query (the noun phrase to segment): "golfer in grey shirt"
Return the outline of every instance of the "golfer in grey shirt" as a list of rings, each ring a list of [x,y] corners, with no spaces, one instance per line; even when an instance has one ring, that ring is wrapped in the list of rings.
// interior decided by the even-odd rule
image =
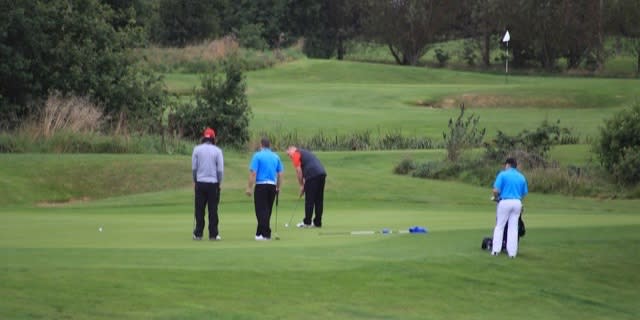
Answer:
[[[220,198],[220,188],[223,177],[224,169],[224,163],[222,150],[215,145],[215,130],[208,128],[203,131],[202,143],[194,148],[192,156],[192,171],[195,195],[195,226],[193,232],[193,239],[198,241],[202,239],[205,222],[204,218],[205,206],[208,210],[208,227],[210,240],[222,240],[219,234],[218,225],[219,221],[218,214],[218,205]]]

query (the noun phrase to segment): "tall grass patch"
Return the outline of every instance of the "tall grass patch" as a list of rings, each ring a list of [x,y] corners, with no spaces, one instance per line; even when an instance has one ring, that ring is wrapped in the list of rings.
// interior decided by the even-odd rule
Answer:
[[[186,73],[203,73],[215,70],[222,61],[231,56],[238,57],[244,71],[255,70],[271,67],[277,64],[303,58],[300,43],[286,48],[267,50],[259,50],[241,47],[237,39],[231,35],[222,38],[186,46],[182,48],[163,47],[153,46],[148,48],[138,49],[138,53],[144,56],[147,64],[156,72],[165,73],[175,72]]]
[[[290,131],[279,128],[272,131],[262,130],[253,135],[255,139],[249,143],[249,149],[257,144],[258,137],[265,137],[269,138],[273,147],[279,150],[284,149],[288,146],[294,145],[318,151],[383,150],[426,149],[433,149],[442,147],[441,143],[437,144],[430,138],[406,134],[399,130],[379,131],[369,130],[354,131],[345,133],[333,134],[321,130],[311,135],[300,135],[295,131]]]

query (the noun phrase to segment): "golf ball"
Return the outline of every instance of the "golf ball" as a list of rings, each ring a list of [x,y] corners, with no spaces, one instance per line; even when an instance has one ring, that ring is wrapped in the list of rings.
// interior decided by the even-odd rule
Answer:
[[[99,227],[98,231],[101,232],[103,231],[103,228],[101,227]]]
[[[285,223],[285,227],[287,227],[288,229],[289,224],[287,223]]]

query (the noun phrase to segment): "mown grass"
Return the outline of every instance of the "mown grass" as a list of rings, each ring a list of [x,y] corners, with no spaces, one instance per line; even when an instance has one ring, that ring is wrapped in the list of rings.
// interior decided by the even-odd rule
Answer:
[[[637,201],[577,199],[553,195],[531,195],[525,203],[528,234],[522,239],[519,258],[491,257],[480,249],[481,238],[490,234],[494,218],[494,204],[488,200],[489,188],[396,176],[389,168],[408,153],[427,160],[442,157],[441,151],[391,151],[387,152],[319,152],[328,170],[325,221],[323,230],[286,228],[282,226],[293,213],[295,222],[302,218],[292,170],[286,161],[285,181],[278,209],[278,233],[282,240],[263,243],[252,240],[255,224],[251,200],[243,195],[249,154],[227,152],[227,169],[220,208],[222,242],[195,242],[190,239],[192,224],[192,197],[188,156],[154,157],[143,155],[38,155],[0,155],[3,181],[14,181],[18,176],[34,182],[37,171],[43,181],[20,189],[3,187],[2,194],[30,194],[1,207],[0,250],[2,259],[0,317],[6,319],[66,318],[75,319],[303,319],[373,319],[494,319],[531,318],[558,319],[634,319],[640,310],[638,304],[640,225]],[[404,229],[417,224],[429,228],[427,235],[320,236],[318,231],[329,232],[359,230]],[[89,201],[42,207],[31,204],[55,198],[53,189],[66,185],[79,195],[96,191]],[[75,180],[87,175],[97,177],[90,182],[76,185]],[[138,185],[123,195],[122,184]],[[108,171],[120,179],[103,179]]]
[[[512,134],[537,127],[543,120],[561,120],[561,126],[573,129],[583,142],[594,138],[603,120],[622,108],[630,105],[640,94],[639,80],[619,79],[568,78],[510,76],[506,82],[504,76],[426,68],[347,62],[312,60],[300,60],[275,68],[247,73],[249,101],[254,114],[250,127],[254,134],[265,131],[291,133],[309,137],[321,132],[329,134],[344,134],[368,130],[383,133],[397,131],[410,136],[422,136],[440,140],[449,119],[456,116],[458,103],[465,103],[467,110],[480,116],[480,127],[487,127],[487,138],[492,137],[499,130]],[[167,74],[166,79],[169,87],[179,91],[199,84],[199,75]]]
[[[220,208],[222,242],[192,242],[193,213],[190,156],[0,154],[0,255],[2,270],[0,274],[0,319],[203,319],[377,319],[635,319],[639,313],[640,221],[638,200],[612,200],[532,194],[525,201],[526,236],[522,240],[518,258],[492,257],[479,249],[482,238],[490,235],[495,219],[495,204],[489,200],[490,186],[480,187],[452,181],[437,181],[394,175],[392,169],[403,157],[432,161],[444,158],[443,151],[318,152],[328,171],[324,226],[322,230],[283,228],[291,216],[295,224],[302,216],[293,170],[281,149],[286,169],[276,223],[280,241],[254,242],[255,220],[252,201],[243,194],[250,154],[225,150],[226,171]],[[255,114],[252,131],[281,127],[309,135],[321,130],[333,133],[375,128],[392,128],[438,138],[458,109],[415,106],[414,101],[438,101],[477,92],[501,93],[512,99],[527,91],[536,96],[533,104],[470,107],[492,133],[499,129],[512,133],[537,126],[544,119],[558,119],[581,135],[592,136],[601,120],[638,95],[637,80],[512,77],[507,84],[500,76],[365,64],[303,60],[274,69],[248,73],[249,97]],[[318,232],[345,232],[357,230],[405,229],[416,224],[430,229],[427,235],[325,236]],[[552,156],[577,164],[589,161],[586,144],[552,149]],[[186,87],[197,82],[197,74],[173,82]],[[566,96],[570,104],[557,105]]]

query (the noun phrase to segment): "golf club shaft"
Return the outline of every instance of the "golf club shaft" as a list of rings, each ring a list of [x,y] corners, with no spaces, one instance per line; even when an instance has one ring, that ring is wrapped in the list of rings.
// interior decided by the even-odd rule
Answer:
[[[364,235],[385,234],[404,234],[411,233],[407,230],[388,230],[387,232],[381,231],[365,230],[362,230],[358,231],[344,231],[324,232],[320,232],[319,235]]]
[[[294,208],[293,212],[292,212],[289,220],[287,225],[291,225],[292,220],[295,214],[298,209],[298,207],[301,201],[299,200],[297,200],[295,205]],[[301,199],[301,197],[298,198]]]

